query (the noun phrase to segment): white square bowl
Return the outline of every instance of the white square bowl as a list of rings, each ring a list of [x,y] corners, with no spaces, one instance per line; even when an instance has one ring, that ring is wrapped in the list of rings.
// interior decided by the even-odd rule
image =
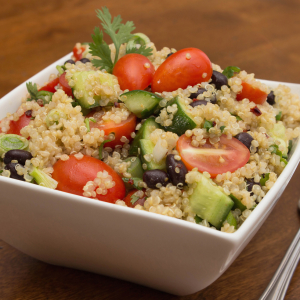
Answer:
[[[293,147],[289,162],[276,183],[240,228],[233,234],[224,233],[184,221],[147,212],[132,209],[86,198],[3,177],[0,177],[0,238],[21,251],[37,259],[52,264],[84,270],[122,279],[177,295],[187,295],[205,288],[222,275],[244,248],[267,218],[294,173],[300,158],[300,145],[298,141]],[[0,104],[0,120],[9,112],[16,112],[26,91],[25,82],[1,99]],[[28,80],[42,84],[48,80],[49,74],[56,72],[55,65],[61,65],[70,58],[70,53]],[[294,93],[300,94],[300,84],[283,83],[291,88]],[[263,81],[271,87],[277,86],[281,82]]]

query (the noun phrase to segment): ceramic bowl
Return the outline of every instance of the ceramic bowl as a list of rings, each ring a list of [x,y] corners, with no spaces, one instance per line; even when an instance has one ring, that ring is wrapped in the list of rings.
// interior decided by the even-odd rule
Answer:
[[[294,173],[300,157],[300,144],[295,142],[289,162],[275,184],[255,210],[234,234],[225,233],[177,219],[94,200],[3,177],[0,177],[0,238],[21,251],[35,258],[48,263],[97,273],[125,280],[177,295],[185,295],[197,292],[214,282],[231,264],[244,248],[267,218]],[[26,91],[25,82],[1,99],[0,104],[0,120],[9,112],[16,112]],[[49,74],[56,72],[55,66],[60,65],[70,58],[70,53],[28,80],[42,84],[48,80]],[[283,83],[291,88],[294,93],[300,94],[300,84]],[[263,81],[271,87],[277,86],[280,82]]]

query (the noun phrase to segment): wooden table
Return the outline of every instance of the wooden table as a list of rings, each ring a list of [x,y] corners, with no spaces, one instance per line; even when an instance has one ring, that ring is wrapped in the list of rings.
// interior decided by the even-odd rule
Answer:
[[[137,28],[137,32],[145,32],[156,44],[158,49],[166,46],[178,49],[194,46],[202,49],[212,61],[224,67],[234,65],[256,74],[257,78],[300,83],[299,67],[300,63],[300,24],[299,20],[300,4],[299,0],[279,1],[219,1],[215,0],[207,1],[192,0],[186,1],[174,0],[106,1],[85,1],[75,0],[65,1],[12,0],[1,3],[0,34],[1,45],[0,56],[0,98],[8,92],[59,58],[71,51],[76,42],[91,41],[91,34],[95,26],[100,26],[94,10],[107,4],[113,15],[121,14],[124,20],[133,20]],[[131,283],[90,273],[49,265],[36,260],[18,251],[0,240],[0,299],[176,299],[177,297]],[[269,282],[299,227],[299,218],[296,208],[300,192],[299,185],[300,167],[295,174],[274,210],[257,234],[228,270],[214,284],[199,292],[181,299],[257,299]],[[291,282],[285,299],[300,299],[300,267],[298,267]]]

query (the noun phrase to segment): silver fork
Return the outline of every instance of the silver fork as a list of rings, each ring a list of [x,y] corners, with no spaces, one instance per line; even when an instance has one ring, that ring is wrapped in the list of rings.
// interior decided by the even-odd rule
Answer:
[[[258,300],[283,300],[294,272],[296,268],[300,258],[300,228],[296,235],[284,257],[282,261],[272,279],[262,295]],[[300,198],[298,204],[298,212],[300,212]]]

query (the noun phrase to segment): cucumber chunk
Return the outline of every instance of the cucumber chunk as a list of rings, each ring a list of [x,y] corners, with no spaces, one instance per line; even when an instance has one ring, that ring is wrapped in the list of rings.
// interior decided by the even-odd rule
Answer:
[[[167,131],[170,131],[175,133],[179,135],[180,136],[184,134],[186,130],[191,130],[195,128],[196,124],[189,115],[188,110],[185,104],[180,100],[179,96],[176,96],[176,97],[169,101],[167,105],[168,106],[175,104],[177,105],[177,111],[174,115],[173,120],[172,118],[172,123],[170,126],[166,126],[163,128]]]
[[[153,160],[152,160],[149,162],[145,160],[144,155],[148,154],[152,154],[154,149],[154,145],[150,140],[144,139],[140,139],[139,141],[140,145],[140,149],[141,153],[140,152],[142,163],[147,165],[147,170],[162,169],[166,169],[166,164],[165,159],[158,163]]]
[[[130,173],[132,178],[143,178],[143,172],[141,160],[140,161],[139,157],[130,157],[126,159],[125,158],[125,162],[131,161],[131,165],[128,167],[127,172]]]
[[[205,219],[219,230],[231,210],[234,204],[232,200],[220,190],[217,186],[213,185],[212,180],[207,178],[200,173],[202,178],[197,182],[197,186],[193,189],[193,194],[189,196],[190,204],[192,209],[200,218]]]
[[[226,218],[226,220],[230,226],[234,226],[235,229],[237,229],[237,222],[231,211],[230,211]]]
[[[114,82],[115,76],[110,74],[99,71],[84,71],[80,72],[73,73],[72,80],[76,81],[72,89],[75,97],[80,105],[84,108],[89,109],[95,107],[100,106],[100,99],[109,97],[109,95],[97,95],[94,93],[92,85],[90,83],[92,77],[93,85],[96,83],[97,86],[105,86],[106,89],[112,91],[114,90]]]
[[[150,135],[155,129],[160,128],[160,124],[156,123],[154,118],[149,118],[142,124],[141,128],[140,128],[131,144],[131,146],[129,150],[129,155],[132,156],[136,156],[140,153],[138,153],[138,149],[140,146],[139,142],[141,138],[142,139],[149,139]]]
[[[234,204],[233,209],[237,209],[237,208],[241,210],[243,212],[246,208],[247,207],[243,204],[242,203],[241,201],[231,194],[228,196],[233,200]]]
[[[146,118],[152,115],[156,109],[159,105],[159,103],[162,99],[163,98],[155,94],[142,90],[133,90],[135,91],[130,91],[122,94],[120,97],[121,101],[124,102],[124,103],[128,110],[135,114],[138,118]]]

